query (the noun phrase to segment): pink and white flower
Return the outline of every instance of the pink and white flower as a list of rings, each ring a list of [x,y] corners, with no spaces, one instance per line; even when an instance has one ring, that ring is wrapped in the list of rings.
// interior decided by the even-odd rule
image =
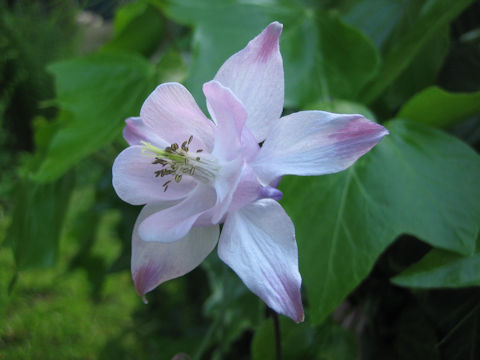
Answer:
[[[142,105],[140,117],[127,119],[123,135],[130,146],[120,153],[113,164],[113,185],[119,197],[133,205],[145,205],[138,218],[133,233],[132,256],[132,273],[137,292],[142,296],[165,281],[184,275],[199,265],[218,243],[218,256],[236,272],[248,288],[274,310],[299,322],[304,318],[300,291],[301,277],[298,268],[298,255],[293,222],[278,202],[283,194],[275,187],[282,175],[321,175],[345,170],[389,133],[385,128],[358,115],[333,114],[321,111],[302,111],[281,117],[284,98],[284,76],[279,44],[282,24],[274,22],[222,65],[214,79],[203,86],[211,121],[204,115],[187,89],[178,83],[160,84]],[[224,228],[219,236],[219,226],[222,222]]]

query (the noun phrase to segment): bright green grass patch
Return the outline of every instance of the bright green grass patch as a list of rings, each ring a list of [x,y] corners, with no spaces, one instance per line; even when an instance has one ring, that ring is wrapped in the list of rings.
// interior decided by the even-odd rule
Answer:
[[[84,275],[80,271],[58,278],[51,272],[23,275],[16,290],[6,302],[4,321],[0,335],[0,353],[7,358],[24,359],[78,359],[95,358],[106,344],[109,338],[118,336],[120,331],[131,326],[131,313],[139,303],[134,293],[123,290],[128,289],[130,280],[127,273],[109,277],[104,299],[98,304],[93,304],[89,297],[89,286]]]
[[[14,259],[10,249],[5,247],[0,249],[0,358],[13,359],[85,359],[104,358],[109,358],[109,354],[104,352],[111,340],[120,337],[124,340],[124,347],[134,353],[141,345],[136,340],[133,314],[143,305],[135,292],[129,272],[125,271],[107,276],[99,299],[92,297],[92,288],[86,272],[81,268],[71,271],[70,261],[77,252],[80,245],[73,235],[72,230],[76,217],[83,211],[91,206],[94,199],[93,189],[89,186],[75,191],[67,217],[67,225],[62,237],[60,249],[60,263],[53,269],[23,271],[19,274],[17,283],[9,295],[7,289],[15,273]],[[109,266],[119,254],[121,247],[119,241],[114,234],[113,228],[120,219],[119,213],[111,210],[105,212],[101,217],[96,241],[91,252],[102,258]],[[0,239],[4,238],[8,217],[3,217],[0,221]]]

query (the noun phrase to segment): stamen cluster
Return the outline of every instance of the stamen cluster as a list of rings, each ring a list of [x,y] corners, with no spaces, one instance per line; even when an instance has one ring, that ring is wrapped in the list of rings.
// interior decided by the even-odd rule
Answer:
[[[189,146],[193,140],[193,136],[190,136],[188,140],[185,141],[179,146],[176,142],[167,147],[162,151],[155,151],[157,155],[152,163],[153,164],[160,164],[163,168],[154,172],[155,177],[163,177],[168,175],[172,175],[172,178],[168,180],[163,184],[164,192],[167,191],[169,185],[173,180],[178,183],[182,180],[183,175],[188,174],[186,175],[194,176],[196,168],[195,164],[191,164],[193,159],[189,153]],[[195,157],[196,162],[200,161],[200,156]],[[198,149],[195,153],[199,153],[203,151],[202,149]]]

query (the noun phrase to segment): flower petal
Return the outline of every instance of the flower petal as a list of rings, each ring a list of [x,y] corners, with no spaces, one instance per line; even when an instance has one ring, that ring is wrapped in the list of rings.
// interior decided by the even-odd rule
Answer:
[[[251,164],[262,180],[268,183],[283,175],[320,175],[342,171],[351,165],[361,156],[367,152],[383,138],[388,132],[384,127],[368,120],[360,115],[352,115],[336,114],[320,111],[302,111],[281,118],[273,127],[257,156]]]
[[[223,227],[218,246],[219,257],[235,271],[249,289],[263,300],[270,307],[277,312],[285,315],[298,322],[303,321],[304,316],[300,293],[301,279],[298,269],[298,256],[293,224],[281,206],[275,201],[271,199],[262,199],[250,204],[235,212],[229,214]]]
[[[254,136],[251,132],[249,128],[245,126],[248,115],[244,106],[231,90],[214,80],[204,84],[203,88],[207,101],[207,106],[214,122],[216,123],[215,134],[215,146],[213,153],[219,158],[230,159],[234,157],[238,157],[240,151],[245,160],[250,161],[258,152],[260,148]]]
[[[174,242],[182,238],[188,233],[195,222],[202,213],[214,206],[216,202],[216,194],[214,188],[207,185],[199,184],[193,192],[186,198],[177,204],[168,208],[151,215],[144,220],[139,226],[138,232],[141,239],[145,241],[152,241],[166,243]]]
[[[259,143],[258,145],[257,141],[252,133],[246,125],[243,129],[242,134],[241,140],[242,144],[242,152],[245,160],[249,162],[256,156],[260,148]]]
[[[213,120],[216,124],[215,133],[215,145],[212,154],[227,161],[239,156],[242,146],[241,138],[243,129],[247,118],[247,113],[243,105],[236,97],[231,90],[225,87],[216,81],[211,81],[203,85],[203,90],[206,97],[208,109]]]
[[[245,163],[242,169],[242,173],[232,198],[228,211],[233,212],[254,201],[265,198],[272,198],[275,200],[280,200],[282,196],[281,191],[272,187],[261,184],[256,174],[249,164]]]
[[[242,50],[229,58],[218,71],[214,79],[232,90],[244,105],[248,113],[247,125],[254,135],[257,142],[263,141],[274,121],[278,120],[282,112],[284,97],[284,82],[283,63],[279,48],[279,39],[282,29],[282,24],[274,22],[269,25]]]
[[[168,191],[164,191],[163,185],[168,179],[155,176],[154,172],[158,169],[158,165],[152,164],[153,158],[142,151],[142,146],[135,145],[127,148],[122,151],[115,160],[112,169],[112,180],[113,186],[118,196],[123,200],[133,205],[140,205],[157,201],[166,200],[173,200],[182,198],[188,195],[196,186],[196,182],[187,176],[181,183],[172,182],[168,187]]]
[[[219,223],[222,218],[224,217],[230,206],[232,201],[233,195],[241,179],[242,172],[244,165],[243,159],[235,159],[227,163],[225,163],[216,179],[214,184],[217,196],[217,205],[209,211],[206,215],[210,217],[212,223]]]
[[[193,134],[193,141],[189,147],[195,150],[202,149],[210,152],[213,144],[213,123],[206,118],[196,103],[193,97],[184,86],[178,83],[165,83],[158,86],[149,96],[145,101],[141,109],[140,115],[146,125],[150,126],[157,134],[169,144],[175,143],[180,144]]]
[[[170,145],[157,135],[153,129],[144,123],[140,117],[132,117],[125,120],[126,125],[123,131],[123,136],[129,145],[142,145],[142,141],[150,143],[155,146],[162,148],[164,148],[169,145]]]
[[[221,223],[228,212],[235,211],[247,204],[260,198],[263,194],[263,187],[259,182],[257,177],[253,170],[247,163],[240,159],[235,159],[230,162],[224,164],[219,175],[215,181],[214,185],[217,196],[217,202],[214,207],[203,213],[196,221],[195,226],[203,226],[213,224]]]
[[[131,264],[132,276],[138,293],[141,297],[146,293],[152,290],[160,284],[166,281],[183,275],[189,272],[199,265],[214,248],[218,240],[219,231],[218,226],[213,226],[197,228],[193,228],[185,237],[173,243],[148,242],[141,240],[138,234],[138,227],[147,217],[164,209],[168,205],[164,203],[162,204],[150,204],[145,206],[140,213],[135,224],[132,237],[132,259]]]

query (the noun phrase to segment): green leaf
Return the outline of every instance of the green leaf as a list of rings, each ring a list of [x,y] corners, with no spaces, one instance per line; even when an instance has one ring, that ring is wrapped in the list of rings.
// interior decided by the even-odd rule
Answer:
[[[382,103],[388,110],[391,115],[396,111],[415,94],[429,86],[435,84],[438,74],[442,67],[446,57],[450,49],[450,29],[447,25],[434,34],[419,51],[402,73],[401,73],[382,95],[380,99]]]
[[[170,0],[165,7],[167,14],[175,20],[194,27],[193,45],[194,55],[187,79],[187,86],[197,99],[201,99],[201,85],[214,77],[217,70],[227,58],[244,48],[246,44],[272,21],[277,20],[283,23],[284,27],[280,45],[284,62],[286,87],[285,104],[290,107],[305,105],[321,98],[335,98],[354,99],[358,97],[361,89],[375,74],[378,69],[379,59],[376,49],[360,31],[343,23],[339,17],[331,13],[317,12],[301,6],[293,1],[270,3],[268,7],[263,3],[247,3],[233,0],[227,1],[212,0],[201,2],[190,0]]]
[[[283,204],[295,223],[299,248],[300,267],[311,306],[311,315],[313,323],[320,323],[368,274],[379,255],[399,235],[405,233],[413,235],[435,247],[443,248],[463,254],[473,254],[480,223],[480,188],[475,185],[480,177],[480,158],[473,150],[459,140],[440,131],[417,124],[396,120],[389,123],[390,135],[348,170],[342,173],[314,178],[286,177],[280,187],[284,192]]]
[[[159,12],[156,8],[148,4],[144,1],[138,1],[125,4],[116,12],[114,22],[114,36],[109,42],[105,44],[102,50],[110,51],[114,50],[121,51],[128,51],[137,52],[146,56],[150,55],[157,49],[161,42],[163,35],[163,22]]]
[[[396,117],[411,120],[417,122],[439,127],[445,127],[456,124],[479,112],[480,112],[480,92],[470,93],[451,93],[434,86],[426,89],[416,95],[402,107]]]
[[[357,342],[354,335],[346,329],[330,321],[325,323],[318,329],[316,342],[317,346],[317,354],[316,359],[321,360],[346,360],[358,358]]]
[[[396,26],[409,10],[410,1],[395,1],[373,0],[359,0],[354,3],[354,5],[345,12],[342,17],[346,23],[357,28],[365,33],[372,41],[377,48],[381,48],[394,30]]]
[[[480,286],[480,251],[471,256],[463,256],[443,250],[437,249],[433,249],[418,262],[407,269],[398,275],[391,279],[393,283],[400,286],[425,289],[440,288],[457,288],[475,286]]]
[[[460,0],[453,2],[449,0],[430,0],[425,2],[420,10],[419,16],[414,21],[414,22],[390,48],[384,59],[382,66],[378,74],[374,80],[364,88],[365,90],[362,96],[362,102],[371,103],[386,90],[391,83],[403,72],[426,43],[442,28],[447,25],[461,13],[474,0]]]
[[[186,77],[187,72],[188,68],[184,60],[178,50],[174,48],[168,48],[156,64],[156,68],[162,70],[159,74],[159,83],[168,82],[178,82],[183,83]]]
[[[34,131],[34,136],[35,152],[25,157],[19,171],[24,177],[28,177],[37,170],[42,163],[52,138],[58,130],[58,122],[49,121],[43,117],[39,116],[34,118],[32,123]],[[60,114],[59,117],[64,116],[64,114]]]
[[[322,12],[318,12],[316,17],[306,16],[300,21],[285,23],[285,32],[282,38],[281,47],[284,60],[286,88],[286,106],[302,105],[320,99],[357,99],[362,88],[376,73],[379,67],[379,56],[373,44],[360,31],[346,24],[336,15]]]
[[[276,356],[275,331],[273,323],[273,319],[267,319],[261,324],[255,332],[253,340],[251,344],[251,356],[252,360],[275,360]]]
[[[343,15],[343,19],[348,23],[361,29],[374,43],[383,54],[388,54],[416,22],[421,12],[425,0],[384,1],[378,0],[360,0]],[[450,30],[447,23],[437,31],[420,49],[416,55],[412,58],[410,63],[387,89],[382,94],[382,103],[376,105],[382,105],[389,114],[396,110],[411,96],[424,88],[433,84],[449,50]]]
[[[110,53],[95,55],[56,63],[50,66],[49,70],[54,74],[57,91],[58,101],[61,107],[69,116],[63,114],[59,122],[59,129],[54,136],[46,153],[46,157],[35,177],[38,181],[51,181],[59,177],[80,160],[110,143],[119,135],[124,125],[125,118],[138,115],[140,107],[149,92],[153,90],[155,84],[154,69],[141,57],[132,54]]]
[[[280,329],[282,358],[287,360],[304,359],[333,360],[350,360],[356,358],[357,352],[357,347],[354,335],[331,321],[326,323],[319,328],[311,328],[308,323],[296,324],[289,319],[281,317],[279,322],[280,324]],[[276,360],[276,351],[273,318],[265,320],[256,330],[251,346],[251,356],[253,360]]]
[[[18,183],[17,190],[16,204],[13,214],[12,222],[8,230],[7,238],[13,250],[17,269],[22,270],[28,268],[53,266],[57,260],[60,235],[67,210],[69,201],[74,185],[74,174],[69,174],[55,182],[47,184],[40,184],[27,180]]]
[[[313,329],[309,328],[307,323],[295,324],[289,319],[281,317],[279,322],[280,326],[281,340],[281,349],[283,358],[288,359],[308,358],[309,353],[311,356],[314,337],[314,333]],[[255,332],[255,335],[251,344],[251,354],[253,360],[276,360],[275,332],[273,319],[269,318],[262,323]]]

